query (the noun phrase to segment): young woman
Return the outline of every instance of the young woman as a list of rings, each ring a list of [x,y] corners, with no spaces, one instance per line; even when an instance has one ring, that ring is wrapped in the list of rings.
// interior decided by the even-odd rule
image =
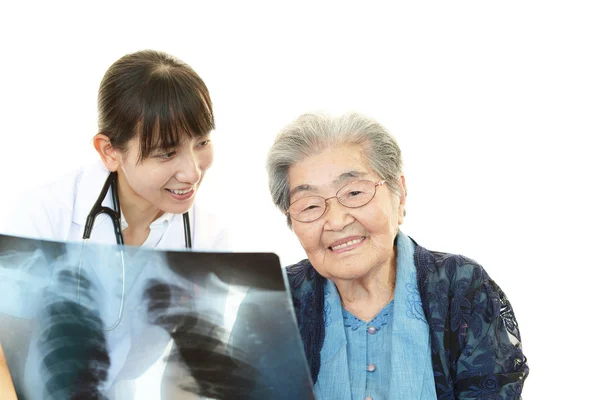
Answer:
[[[146,50],[126,55],[110,66],[101,82],[98,95],[98,132],[92,140],[100,160],[40,189],[28,197],[15,221],[6,221],[0,232],[18,236],[69,242],[87,240],[96,243],[119,244],[166,249],[191,248],[208,251],[227,250],[225,230],[212,213],[199,205],[196,198],[199,187],[213,160],[213,148],[210,135],[214,127],[212,104],[208,90],[203,81],[191,67],[176,58],[161,52]],[[10,375],[0,346],[0,393],[9,393]],[[109,347],[126,340],[109,331],[106,339]]]
[[[189,248],[218,249],[223,246],[224,233],[208,211],[195,204],[196,192],[213,160],[213,149],[210,137],[214,124],[211,99],[203,81],[189,66],[167,54],[154,51],[141,51],[121,57],[108,69],[101,83],[98,96],[99,129],[92,141],[101,161],[87,166],[31,195],[15,223],[8,222],[3,232],[22,236],[61,241],[79,241],[85,236],[92,242],[116,244],[120,239],[127,245],[167,248]],[[113,222],[109,215],[95,213],[102,205],[114,210]]]

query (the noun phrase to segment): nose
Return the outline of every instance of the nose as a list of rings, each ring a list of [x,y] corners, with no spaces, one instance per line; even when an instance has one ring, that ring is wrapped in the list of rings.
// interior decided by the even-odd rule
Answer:
[[[325,230],[336,231],[340,231],[353,222],[354,222],[354,218],[349,211],[349,209],[340,204],[336,197],[326,200],[327,204],[327,207],[323,216],[325,222],[324,227]]]
[[[202,170],[199,161],[193,151],[181,157],[179,167],[177,173],[175,177],[179,182],[194,185],[199,182],[202,175]]]

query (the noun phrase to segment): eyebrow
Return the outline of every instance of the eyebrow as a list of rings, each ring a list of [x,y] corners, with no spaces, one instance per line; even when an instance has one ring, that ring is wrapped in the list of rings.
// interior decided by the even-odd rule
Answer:
[[[177,143],[163,143],[162,145],[158,144],[158,143],[151,147],[149,153],[150,154],[154,153],[158,153],[166,151],[173,151],[178,147],[182,140],[178,140]],[[201,135],[195,136],[189,139],[197,143],[210,139],[210,131]]]
[[[368,174],[366,173],[353,170],[351,171],[345,172],[339,175],[332,183],[333,185],[337,186],[344,182],[348,181],[349,179],[362,177]],[[290,191],[289,197],[290,199],[296,194],[300,192],[315,192],[317,191],[316,187],[307,184],[303,184],[295,187]]]
[[[365,172],[361,172],[353,170],[341,174],[335,179],[333,183],[334,185],[338,185],[352,178],[364,177],[364,176],[368,174]]]

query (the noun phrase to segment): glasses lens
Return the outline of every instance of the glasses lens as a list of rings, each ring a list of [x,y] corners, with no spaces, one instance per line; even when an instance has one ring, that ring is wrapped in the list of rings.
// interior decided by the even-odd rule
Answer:
[[[368,181],[355,181],[341,188],[338,192],[337,196],[341,204],[347,207],[352,208],[360,207],[368,203],[375,195],[375,183]]]
[[[325,207],[325,202],[322,197],[314,196],[310,196],[298,200],[291,204],[289,211],[290,215],[295,219],[302,222],[310,222],[317,219],[324,213]]]

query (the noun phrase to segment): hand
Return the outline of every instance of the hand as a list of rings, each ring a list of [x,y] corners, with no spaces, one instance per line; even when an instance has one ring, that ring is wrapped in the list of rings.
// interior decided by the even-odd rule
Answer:
[[[17,400],[16,393],[6,361],[1,343],[0,345],[0,392],[5,400]]]

